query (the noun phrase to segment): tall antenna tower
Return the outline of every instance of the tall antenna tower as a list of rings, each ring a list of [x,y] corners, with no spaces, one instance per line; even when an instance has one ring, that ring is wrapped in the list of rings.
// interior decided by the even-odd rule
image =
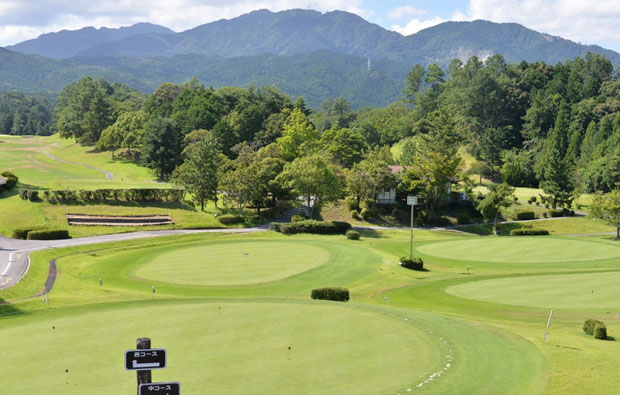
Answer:
[[[367,66],[367,72],[369,73],[371,72],[372,62],[371,64],[371,59],[372,58],[368,57]]]

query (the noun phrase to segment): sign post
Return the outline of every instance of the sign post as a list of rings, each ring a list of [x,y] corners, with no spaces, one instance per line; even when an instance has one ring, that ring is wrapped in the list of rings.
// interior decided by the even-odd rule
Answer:
[[[180,395],[180,383],[176,382],[171,382],[169,383],[145,383],[139,385],[139,395]]]
[[[166,349],[151,349],[151,338],[137,338],[136,350],[127,350],[125,353],[125,370],[136,370],[137,372],[138,395],[140,395],[140,385],[152,383],[151,369],[162,369],[166,368]]]
[[[410,250],[409,259],[413,259],[412,251],[413,249],[413,228],[414,210],[414,206],[419,204],[420,202],[420,197],[418,196],[407,196],[407,204],[411,206],[410,227]]]

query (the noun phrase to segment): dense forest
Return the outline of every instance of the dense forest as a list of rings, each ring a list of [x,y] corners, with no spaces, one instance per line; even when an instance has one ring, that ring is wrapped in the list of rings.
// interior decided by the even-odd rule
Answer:
[[[54,133],[56,129],[52,119],[53,104],[48,98],[40,96],[27,96],[21,93],[15,92],[8,92],[0,95],[0,134],[23,135],[49,135]]]
[[[307,170],[320,164],[337,178],[323,180],[325,185],[339,183],[358,203],[390,184],[399,183],[401,190],[426,194],[428,207],[433,209],[444,194],[439,187],[455,177],[466,179],[465,171],[517,186],[541,187],[554,207],[570,206],[573,199],[581,193],[613,190],[620,180],[620,84],[609,59],[590,52],[585,58],[579,58],[552,66],[541,62],[509,64],[498,54],[483,62],[474,56],[466,62],[454,59],[446,71],[437,65],[414,66],[407,77],[403,99],[386,108],[365,108],[355,112],[345,98],[326,100],[318,111],[310,111],[303,98],[292,99],[274,87],[224,88],[206,88],[196,79],[181,85],[165,83],[148,97],[122,84],[85,78],[65,87],[59,96],[54,111],[54,125],[63,137],[74,138],[81,143],[128,156],[151,168],[162,179],[171,178],[204,199],[216,199],[215,190],[226,190],[228,199],[238,198],[237,208],[248,204],[267,206],[291,189],[307,196],[308,185],[296,185],[303,163]],[[398,162],[407,169],[396,179],[382,168]],[[477,160],[464,168],[460,155],[465,150]],[[395,160],[389,148],[398,143],[401,153]],[[201,184],[203,178],[217,180],[208,187]],[[249,183],[248,190],[240,190],[240,185]],[[325,199],[334,191],[326,191]]]

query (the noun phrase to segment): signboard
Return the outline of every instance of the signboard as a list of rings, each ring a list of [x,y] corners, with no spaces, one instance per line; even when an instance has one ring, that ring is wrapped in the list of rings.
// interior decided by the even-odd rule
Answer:
[[[176,382],[169,383],[144,383],[139,385],[139,390],[138,395],[180,395],[180,383]]]
[[[407,196],[407,205],[417,205],[418,203],[418,197],[416,196]]]
[[[127,350],[125,353],[125,366],[126,370],[145,370],[162,369],[166,367],[166,349],[140,349],[138,350]]]

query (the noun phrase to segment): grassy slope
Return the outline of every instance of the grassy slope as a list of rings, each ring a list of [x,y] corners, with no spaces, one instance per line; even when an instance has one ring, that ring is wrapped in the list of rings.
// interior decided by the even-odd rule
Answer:
[[[96,153],[69,140],[62,139],[56,135],[47,137],[23,137],[2,135],[0,139],[0,169],[13,171],[19,178],[19,188],[42,189],[67,189],[126,188],[149,188],[170,187],[170,185],[157,183],[148,169],[122,159],[112,160],[110,153]],[[177,225],[158,228],[191,227],[223,227],[211,214],[216,211],[212,205],[207,207],[206,213],[178,204],[149,204],[126,202],[87,205],[81,204],[59,205],[42,202],[33,203],[19,199],[16,189],[2,195],[0,201],[0,233],[10,236],[13,228],[20,226],[35,226],[66,227],[65,213],[132,215],[170,214]],[[141,228],[123,227],[72,227],[70,230],[73,237],[141,230]],[[103,172],[78,165],[84,164],[111,172],[114,179],[108,179]],[[77,164],[68,164],[51,159],[43,153],[47,152],[65,161]]]

